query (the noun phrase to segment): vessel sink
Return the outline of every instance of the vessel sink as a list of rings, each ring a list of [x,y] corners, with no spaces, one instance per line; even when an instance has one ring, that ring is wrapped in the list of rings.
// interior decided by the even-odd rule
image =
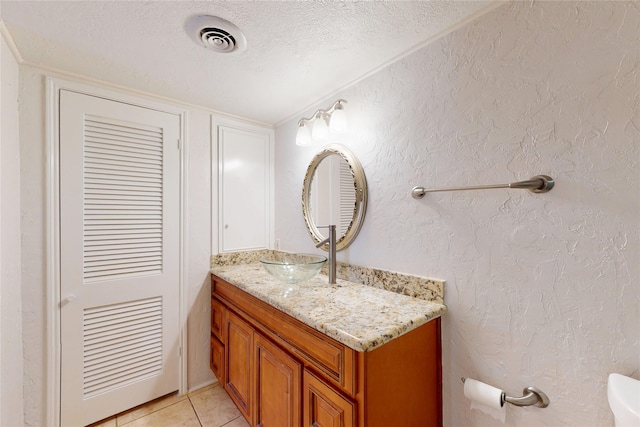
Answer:
[[[274,253],[259,260],[267,272],[283,283],[294,284],[308,280],[316,275],[322,268],[327,261],[327,257],[321,255],[309,254],[285,253]]]

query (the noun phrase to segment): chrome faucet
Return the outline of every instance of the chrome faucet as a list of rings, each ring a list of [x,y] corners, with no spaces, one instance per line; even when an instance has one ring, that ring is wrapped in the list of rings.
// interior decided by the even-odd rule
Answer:
[[[318,228],[328,228],[329,232],[329,237],[322,241],[315,246],[318,248],[327,243],[329,244],[328,259],[329,257],[329,284],[336,284],[336,225],[329,225],[327,226],[318,226]]]

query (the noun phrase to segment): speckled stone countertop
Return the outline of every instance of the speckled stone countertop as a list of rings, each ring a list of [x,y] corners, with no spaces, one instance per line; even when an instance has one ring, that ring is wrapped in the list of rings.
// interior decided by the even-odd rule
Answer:
[[[217,276],[313,328],[360,352],[370,351],[446,313],[447,307],[442,304],[392,292],[376,287],[339,279],[335,285],[328,284],[327,275],[318,275],[308,281],[293,285],[283,284],[268,274],[259,262],[236,265],[213,265],[211,272]]]
[[[439,279],[429,278],[384,270],[337,262],[336,276],[340,279],[378,288],[397,293],[437,303],[444,304],[444,290],[445,282]],[[258,263],[260,259],[282,251],[264,249],[262,250],[222,253],[211,256],[211,268],[243,264]],[[322,274],[328,275],[328,265],[324,265]]]

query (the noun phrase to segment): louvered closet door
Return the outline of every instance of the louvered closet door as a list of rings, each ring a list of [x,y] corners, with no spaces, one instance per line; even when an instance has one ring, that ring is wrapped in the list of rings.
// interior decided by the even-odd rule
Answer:
[[[175,115],[67,91],[60,91],[60,110],[61,342],[61,425],[66,426],[86,425],[179,389],[179,222],[179,117]]]
[[[351,169],[346,161],[340,159],[338,169],[339,167],[339,201],[338,205],[339,213],[339,226],[338,235],[345,235],[353,219],[356,202],[356,192],[354,186],[354,178]]]

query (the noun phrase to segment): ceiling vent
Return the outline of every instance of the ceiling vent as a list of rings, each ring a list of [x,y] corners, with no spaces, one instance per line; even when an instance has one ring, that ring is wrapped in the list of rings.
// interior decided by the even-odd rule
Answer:
[[[187,22],[185,28],[190,37],[199,45],[219,53],[235,53],[243,51],[246,47],[246,38],[239,28],[230,22],[218,17],[206,15],[192,17]]]

